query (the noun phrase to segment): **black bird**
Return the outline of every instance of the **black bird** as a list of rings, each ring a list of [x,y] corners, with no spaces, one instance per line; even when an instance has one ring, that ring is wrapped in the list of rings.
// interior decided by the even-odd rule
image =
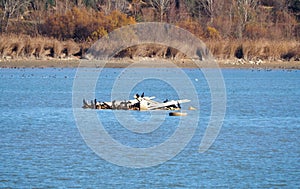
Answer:
[[[181,110],[181,106],[179,102],[177,102],[178,109],[179,107]]]
[[[143,99],[144,95],[144,91],[141,96]]]

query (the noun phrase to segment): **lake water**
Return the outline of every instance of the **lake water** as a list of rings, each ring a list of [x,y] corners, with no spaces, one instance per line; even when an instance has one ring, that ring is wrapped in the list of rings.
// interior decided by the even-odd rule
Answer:
[[[173,158],[161,164],[144,168],[130,168],[116,165],[100,157],[86,144],[77,127],[73,111],[72,100],[73,82],[76,77],[76,69],[60,68],[35,69],[28,68],[24,69],[0,69],[0,188],[126,188],[213,188],[217,187],[222,188],[300,188],[300,71],[274,70],[270,71],[260,70],[226,69],[222,70],[226,87],[227,102],[225,119],[219,135],[209,150],[203,153],[199,153],[199,145],[207,127],[211,110],[211,94],[207,83],[201,71],[196,69],[183,69],[195,87],[200,104],[200,111],[187,111],[189,115],[182,119],[192,119],[199,116],[199,121],[193,136],[185,148]],[[157,123],[160,127],[153,131],[145,134],[135,133],[123,127],[116,118],[114,111],[106,110],[98,111],[86,109],[86,113],[96,114],[100,119],[108,134],[124,145],[136,148],[146,148],[160,144],[172,136],[176,130],[180,118],[167,116],[165,112],[157,112],[164,117],[154,117],[153,121],[149,112],[130,112],[130,115],[140,122],[148,121]],[[157,96],[157,100],[174,99],[180,97],[170,83],[153,78],[149,78],[135,85],[129,94],[123,95],[131,96],[137,92],[152,96]],[[109,101],[114,82],[123,69],[112,69],[106,68],[101,71],[101,76],[96,87],[96,96],[98,100]],[[143,78],[145,72],[153,73],[159,70],[163,73],[172,73],[173,69],[150,69],[144,70],[131,68],[137,78]],[[188,95],[190,89],[182,82],[183,96]],[[193,104],[182,104],[184,110]],[[124,111],[119,111],[120,116],[128,114]],[[175,73],[174,79],[180,80]],[[133,162],[135,157],[133,153]]]

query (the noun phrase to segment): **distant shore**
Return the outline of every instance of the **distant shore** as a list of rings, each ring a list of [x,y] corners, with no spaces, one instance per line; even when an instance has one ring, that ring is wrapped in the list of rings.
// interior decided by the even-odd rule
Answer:
[[[214,68],[218,67],[221,68],[244,69],[300,69],[300,61],[266,61],[256,62],[240,60],[216,60],[217,65],[211,65],[207,64],[203,66],[196,65],[193,61],[189,60],[179,60],[175,61],[162,59],[150,59],[147,61],[142,61],[139,59],[134,59],[134,60],[125,58],[127,59],[118,59],[106,61],[94,61],[83,63],[85,60],[75,59],[68,60],[64,59],[40,60],[4,60],[0,61],[0,67],[3,68],[59,68],[63,68],[92,67],[118,68],[134,67],[151,68],[159,67],[162,68],[174,67],[174,65],[181,68]],[[173,62],[172,66],[170,62]]]

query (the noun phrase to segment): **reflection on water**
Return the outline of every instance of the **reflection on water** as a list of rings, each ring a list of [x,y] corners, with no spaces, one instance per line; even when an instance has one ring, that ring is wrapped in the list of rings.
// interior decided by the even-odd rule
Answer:
[[[85,143],[76,127],[72,109],[72,87],[76,69],[48,69],[0,69],[0,76],[0,155],[0,187],[24,188],[69,187],[139,188],[202,187],[255,187],[276,188],[281,187],[296,188],[300,186],[299,140],[300,136],[300,98],[300,76],[299,71],[288,72],[280,70],[275,70],[270,72],[245,70],[223,70],[227,93],[227,112],[221,132],[212,147],[206,153],[198,154],[198,147],[209,119],[210,111],[210,91],[199,70],[191,69],[184,70],[190,77],[198,92],[200,103],[200,121],[195,135],[186,148],[174,158],[161,165],[143,169],[133,169],[117,166],[109,163],[97,156]],[[179,118],[170,117],[166,116],[163,121],[158,118],[154,120],[162,125],[153,132],[146,134],[133,133],[118,123],[112,111],[98,111],[97,113],[108,133],[122,144],[134,147],[149,147],[159,144],[169,138],[175,130]],[[160,100],[178,98],[171,87],[164,83],[158,83],[154,80],[148,80],[144,83],[140,83],[135,90],[142,87],[145,94],[154,95]],[[109,92],[116,76],[120,73],[123,69],[104,69],[97,88],[97,99],[105,101],[110,99]],[[132,112],[132,116],[142,122],[149,120],[149,114],[145,112]],[[189,112],[188,118],[192,119],[195,112]],[[169,90],[161,90],[161,85]]]

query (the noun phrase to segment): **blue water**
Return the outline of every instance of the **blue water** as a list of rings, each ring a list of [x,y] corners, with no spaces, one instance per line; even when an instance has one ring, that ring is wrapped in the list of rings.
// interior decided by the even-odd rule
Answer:
[[[299,71],[269,70],[234,70],[228,69],[222,70],[226,87],[227,101],[227,110],[222,128],[216,140],[208,151],[199,154],[199,146],[209,120],[211,108],[211,100],[209,88],[201,71],[194,69],[184,69],[185,73],[189,76],[196,89],[200,103],[199,124],[193,138],[179,154],[170,160],[162,164],[146,168],[129,168],[115,165],[101,158],[91,149],[85,143],[77,127],[73,113],[72,100],[73,81],[76,76],[76,69],[60,69],[56,68],[38,69],[0,69],[0,188],[47,188],[51,187],[70,188],[198,188],[202,187],[213,188],[217,187],[224,188],[300,188],[300,76]],[[96,111],[104,126],[112,137],[125,145],[136,147],[150,147],[158,144],[168,139],[176,129],[179,119],[166,116],[159,128],[153,132],[146,134],[137,134],[123,128],[116,119],[113,111]],[[177,98],[178,96],[168,83],[153,79],[148,79],[134,87],[130,95],[143,92],[160,100]],[[102,70],[96,94],[98,100],[109,101],[112,85],[122,69],[107,69]],[[142,122],[151,119],[148,112],[131,112],[132,116]],[[190,112],[186,119],[192,119],[196,112]],[[136,69],[137,77],[144,77],[139,75],[140,71]],[[191,104],[182,105],[185,110]],[[148,72],[154,72],[158,69],[149,69]],[[165,69],[164,72],[172,72],[172,69]]]

